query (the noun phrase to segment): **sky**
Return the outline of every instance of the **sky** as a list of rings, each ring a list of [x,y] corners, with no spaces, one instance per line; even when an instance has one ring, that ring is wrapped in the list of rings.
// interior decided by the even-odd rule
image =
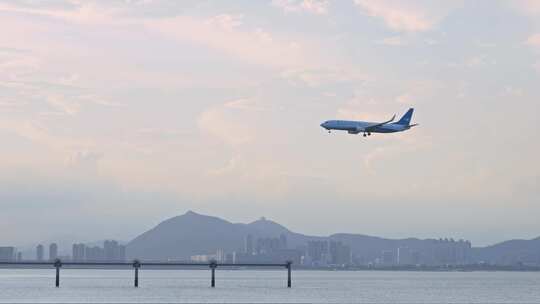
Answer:
[[[307,0],[181,1],[149,0],[80,1],[74,0],[29,1],[0,1],[0,245],[21,245],[60,239],[96,240],[111,238],[128,241],[163,220],[191,210],[237,222],[250,222],[264,215],[296,232],[318,235],[347,232],[394,238],[408,237],[469,239],[476,247],[514,238],[540,237],[540,161],[539,109],[540,97],[540,1]],[[368,138],[335,132],[330,135],[318,125],[328,119],[387,120],[394,114],[401,115],[411,106],[416,109],[412,120],[421,126],[398,134],[375,134]]]

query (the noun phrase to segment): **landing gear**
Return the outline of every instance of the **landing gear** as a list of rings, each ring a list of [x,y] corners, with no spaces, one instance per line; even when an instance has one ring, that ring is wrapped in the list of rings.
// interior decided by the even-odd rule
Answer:
[[[329,135],[331,132],[329,129],[328,131]]]
[[[367,136],[371,136],[371,133],[370,132],[366,133],[369,135]]]
[[[363,133],[363,137],[366,137],[368,135],[365,133]]]

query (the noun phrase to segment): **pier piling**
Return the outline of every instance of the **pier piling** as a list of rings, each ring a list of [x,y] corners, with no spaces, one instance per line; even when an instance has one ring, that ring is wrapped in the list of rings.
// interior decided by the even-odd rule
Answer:
[[[215,286],[215,270],[217,266],[217,265],[216,261],[212,261],[210,264],[211,272],[211,287],[214,288]]]
[[[291,288],[292,284],[291,273],[291,269],[292,263],[291,261],[287,261],[286,266],[288,275],[287,286],[289,288]]]
[[[59,288],[60,282],[60,268],[62,267],[62,263],[60,259],[56,259],[54,263],[54,266],[56,269],[55,288]]]
[[[141,265],[139,261],[138,260],[134,260],[133,262],[134,272],[135,277],[134,278],[134,287],[137,288],[138,288],[139,284],[139,269]]]

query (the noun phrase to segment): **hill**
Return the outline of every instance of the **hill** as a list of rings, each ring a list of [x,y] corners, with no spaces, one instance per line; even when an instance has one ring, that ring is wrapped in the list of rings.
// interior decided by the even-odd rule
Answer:
[[[338,233],[328,236],[312,236],[294,232],[273,221],[263,218],[247,224],[230,222],[216,217],[204,215],[189,211],[187,213],[166,220],[135,238],[127,244],[127,254],[130,259],[136,258],[150,260],[187,259],[194,255],[216,253],[217,249],[222,249],[226,252],[243,252],[246,235],[252,235],[254,239],[268,237],[278,237],[283,233],[287,238],[288,248],[301,249],[305,253],[308,242],[314,240],[332,240],[339,241],[350,247],[352,254],[357,258],[357,262],[364,264],[380,259],[382,252],[391,252],[391,260],[397,261],[398,249],[403,250],[411,261],[419,260],[429,265],[484,262],[501,265],[513,265],[520,263],[535,265],[540,265],[540,238],[529,240],[513,240],[500,243],[492,246],[472,248],[469,242],[444,239],[419,239],[415,238],[399,239],[389,239],[359,234]]]
[[[232,223],[219,218],[200,214],[190,211],[182,215],[166,220],[155,227],[132,240],[127,245],[128,258],[136,258],[156,260],[179,259],[188,259],[191,255],[215,253],[218,248],[229,252],[243,250],[245,237],[251,234],[254,238],[265,237],[278,237],[282,234],[286,235],[290,246],[295,246],[306,243],[306,236],[291,232],[286,228],[272,221],[263,218],[248,224]]]
[[[494,245],[481,248],[473,248],[473,254],[474,260],[478,262],[482,262],[499,265],[515,265],[517,264],[540,265],[540,237],[530,240],[511,240],[500,243]]]

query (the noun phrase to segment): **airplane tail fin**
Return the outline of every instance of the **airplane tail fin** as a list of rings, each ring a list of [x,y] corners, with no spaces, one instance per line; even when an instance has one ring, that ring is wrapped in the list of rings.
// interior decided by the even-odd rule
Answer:
[[[402,125],[409,126],[411,121],[414,109],[412,108],[410,108],[396,124]]]

